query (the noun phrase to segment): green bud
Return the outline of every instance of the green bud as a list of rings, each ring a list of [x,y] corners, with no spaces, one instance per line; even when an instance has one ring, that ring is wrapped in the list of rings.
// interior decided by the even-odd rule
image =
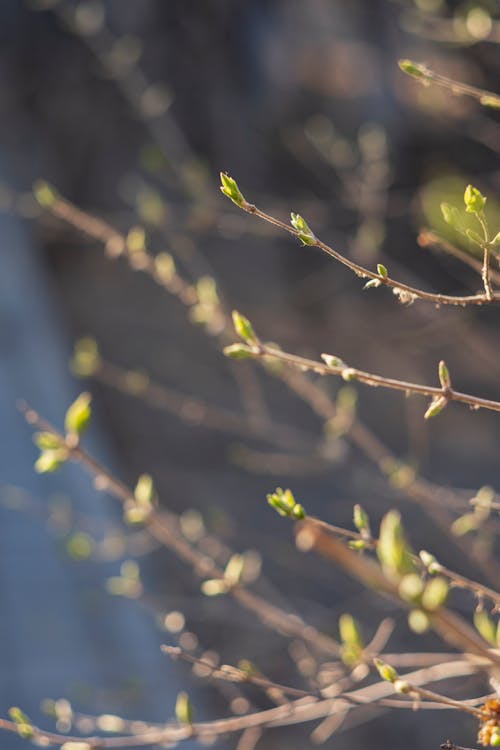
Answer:
[[[45,208],[51,208],[57,200],[59,196],[57,192],[48,182],[41,180],[37,180],[33,185],[33,194],[39,205]]]
[[[178,694],[176,702],[175,711],[177,720],[181,723],[191,725],[193,722],[194,714],[191,702],[187,693],[182,691]]]
[[[432,418],[440,414],[442,410],[447,406],[448,400],[444,397],[439,397],[433,399],[429,406],[424,415],[424,419]]]
[[[370,524],[368,515],[361,505],[355,503],[353,510],[353,521],[356,528],[363,536],[370,537],[371,535]]]
[[[78,532],[70,536],[66,543],[66,550],[69,556],[76,560],[85,560],[90,558],[94,550],[95,545],[93,539],[87,534],[82,532]]]
[[[480,521],[476,513],[466,513],[458,518],[452,523],[451,528],[452,533],[456,536],[463,536],[466,534],[476,530]]]
[[[314,234],[306,222],[301,215],[291,212],[291,224],[298,233],[297,235],[304,245],[312,245],[316,244],[317,240]]]
[[[381,264],[377,264],[377,272],[382,278],[386,279],[388,276],[388,271],[385,265]]]
[[[303,506],[297,503],[291,490],[289,489],[284,490],[278,486],[274,492],[267,495],[268,503],[281,515],[285,517],[289,517],[295,520],[302,520],[306,514]]]
[[[127,235],[126,240],[126,244],[128,251],[132,254],[137,253],[141,253],[145,252],[146,248],[146,234],[144,228],[140,226],[135,226],[130,229]]]
[[[496,640],[496,627],[494,621],[489,616],[487,612],[483,609],[474,611],[473,621],[476,628],[482,637],[489,643],[495,646],[497,645]]]
[[[244,556],[239,554],[233,554],[231,557],[226,566],[224,573],[224,581],[232,587],[240,582],[244,567]]]
[[[500,109],[500,97],[496,96],[488,95],[482,95],[479,100],[480,104],[484,106],[496,109]]]
[[[352,368],[347,367],[342,370],[341,375],[344,381],[348,382],[352,381],[356,379],[356,370]]]
[[[411,557],[411,551],[406,541],[399,511],[390,511],[383,518],[380,526],[379,541],[377,545],[377,554],[384,571],[390,578],[399,578],[405,574],[415,572],[414,566]]]
[[[239,189],[235,180],[226,173],[222,172],[220,174],[221,184],[220,188],[222,193],[232,200],[237,206],[241,207],[247,204],[245,199]]]
[[[90,424],[91,414],[91,402],[92,398],[91,394],[87,392],[82,392],[68,409],[65,416],[65,428],[67,433],[80,437]]]
[[[134,497],[138,504],[148,508],[152,506],[155,494],[154,486],[152,478],[149,474],[141,474],[134,489]]]
[[[445,604],[449,594],[449,582],[442,577],[436,577],[429,581],[426,586],[422,596],[422,605],[426,611],[435,611]]]
[[[56,450],[43,450],[39,457],[35,463],[34,468],[37,473],[52,473],[58,470],[67,459],[69,454],[66,448],[61,448]]]
[[[216,596],[226,594],[230,588],[230,586],[227,581],[220,579],[207,579],[202,583],[201,588],[202,591],[205,596]]]
[[[395,668],[388,664],[383,662],[380,658],[374,658],[374,664],[378,671],[381,678],[386,681],[393,683],[399,678],[398,673]]]
[[[483,211],[487,200],[477,188],[469,184],[466,188],[464,194],[464,201],[466,208],[466,212],[471,213],[479,213]]]
[[[306,514],[304,509],[302,505],[297,503],[296,503],[292,510],[291,514],[294,519],[297,520],[302,520],[305,518]]]
[[[375,279],[370,279],[369,281],[364,284],[363,289],[366,290],[372,288],[377,288],[381,286],[381,281],[378,279],[373,278]]]
[[[174,277],[176,273],[176,268],[174,258],[168,253],[162,252],[154,257],[154,263],[155,271],[160,280],[167,282],[171,281]]]
[[[359,551],[365,550],[367,546],[365,541],[363,540],[350,540],[348,543],[348,547],[354,550]]]
[[[11,707],[8,712],[11,719],[16,725],[18,733],[23,739],[32,739],[34,735],[34,729],[28,716],[18,707]]]
[[[236,343],[232,345],[226,346],[223,350],[224,355],[231,358],[236,359],[245,359],[252,358],[254,354],[251,348],[243,344]]]
[[[428,630],[430,626],[430,622],[429,618],[425,612],[419,609],[414,609],[409,612],[408,617],[408,625],[412,631],[418,634],[423,634]]]
[[[234,327],[237,334],[242,340],[249,344],[255,344],[259,342],[252,325],[248,319],[236,310],[232,311],[232,318]]]
[[[420,599],[424,590],[424,583],[418,574],[414,573],[409,573],[411,574],[404,575],[399,584],[398,591],[399,595],[404,601],[415,604],[420,603]]]
[[[334,355],[324,353],[321,354],[321,358],[325,363],[328,367],[337,368],[346,368],[346,364],[338,357]]]
[[[439,378],[441,386],[446,389],[451,388],[451,380],[448,368],[443,359],[439,363],[438,370]]]
[[[346,613],[340,616],[339,621],[339,628],[340,638],[343,644],[349,647],[360,652],[364,649],[364,641],[360,627],[356,620],[350,614]]]
[[[408,59],[402,59],[398,61],[399,68],[406,74],[419,79],[428,77],[428,72],[425,66],[421,64],[412,61]]]
[[[79,377],[91,377],[98,369],[100,364],[100,360],[98,348],[96,341],[89,337],[85,337],[78,340],[75,344],[73,357],[70,363],[71,372]]]
[[[394,682],[394,689],[396,693],[403,694],[409,694],[412,689],[410,684],[404,680],[398,679]]]
[[[419,556],[423,564],[426,568],[429,574],[433,575],[439,573],[441,569],[441,565],[436,560],[435,556],[424,550],[419,551]]]
[[[35,444],[41,451],[49,450],[58,450],[64,447],[60,437],[50,432],[38,432],[33,435],[33,440]]]
[[[490,739],[490,746],[494,746],[496,747],[500,746],[500,729],[496,728],[491,732]],[[500,101],[499,99],[499,104],[496,106],[500,106]]]

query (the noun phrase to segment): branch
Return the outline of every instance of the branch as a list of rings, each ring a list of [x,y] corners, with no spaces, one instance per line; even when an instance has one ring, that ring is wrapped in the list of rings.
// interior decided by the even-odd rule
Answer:
[[[224,352],[229,356],[236,356],[240,351],[250,357],[257,359],[266,357],[285,362],[304,371],[311,371],[317,374],[338,376],[347,381],[357,381],[372,387],[378,387],[431,397],[434,403],[438,400],[443,400],[442,409],[449,401],[455,401],[468,405],[474,409],[483,408],[494,411],[500,411],[500,402],[474,396],[456,391],[451,386],[431,386],[394,379],[350,367],[334,356],[327,354],[322,355],[324,362],[320,362],[282,351],[259,341],[258,343],[246,345],[234,344],[239,348],[227,347]],[[435,413],[427,413],[427,417],[435,416]]]
[[[231,198],[235,204],[244,211],[257,217],[295,236],[306,245],[318,247],[328,255],[347,267],[360,278],[365,278],[373,281],[376,286],[384,285],[393,289],[393,293],[404,303],[410,303],[418,299],[432,302],[438,305],[442,304],[463,306],[470,305],[481,305],[500,301],[500,292],[496,292],[488,299],[487,293],[463,296],[456,296],[427,292],[392,278],[386,273],[386,268],[382,271],[373,271],[356,263],[340,253],[315,236],[304,221],[299,217],[303,223],[302,227],[297,228],[267,214],[254,205],[248,202],[239,192],[236,198]],[[225,191],[223,186],[222,191],[230,197],[229,193]],[[223,175],[226,179],[233,180],[229,176]]]

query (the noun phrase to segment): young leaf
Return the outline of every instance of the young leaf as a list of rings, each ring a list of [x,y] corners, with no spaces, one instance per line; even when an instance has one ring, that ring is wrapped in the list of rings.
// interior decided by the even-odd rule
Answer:
[[[231,358],[236,359],[245,359],[250,358],[254,355],[252,349],[248,346],[241,344],[236,343],[225,347],[223,350],[224,355]]]
[[[471,213],[479,213],[483,211],[487,200],[477,188],[469,184],[466,188],[464,194],[464,201],[466,208],[466,212]]]
[[[299,239],[303,242],[304,245],[314,245],[316,242],[316,238],[314,234],[307,223],[300,214],[295,213],[291,212],[291,224],[293,228],[297,230]]]
[[[92,398],[91,394],[87,392],[82,392],[67,410],[65,418],[65,428],[67,433],[80,437],[90,424],[91,414],[91,402]]]
[[[242,340],[248,344],[255,344],[259,342],[252,325],[248,319],[236,310],[232,311],[232,318],[234,327],[237,334]]]
[[[222,172],[220,174],[221,184],[220,188],[221,192],[233,201],[237,206],[241,207],[247,203],[239,189],[235,180],[226,173]]]
[[[451,380],[448,368],[443,359],[439,363],[438,370],[439,378],[441,386],[446,389],[451,388]]]

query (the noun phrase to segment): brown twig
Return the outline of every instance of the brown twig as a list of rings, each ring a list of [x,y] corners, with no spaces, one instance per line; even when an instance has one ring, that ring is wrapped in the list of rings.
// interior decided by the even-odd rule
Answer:
[[[304,640],[314,648],[326,654],[335,655],[339,654],[339,645],[333,638],[322,633],[296,616],[280,608],[246,588],[242,583],[227,586],[227,593],[245,608],[255,613],[262,623],[283,635]],[[216,564],[213,559],[190,545],[178,531],[178,517],[173,513],[155,511],[151,513],[146,527],[151,535],[191,567],[195,574],[206,579],[225,580],[225,571]],[[79,463],[90,472],[98,489],[107,491],[124,505],[135,504],[134,492],[79,445],[70,441],[34,410],[25,405],[20,404],[28,423],[43,431],[49,432],[58,438],[65,446],[71,459]]]
[[[328,255],[347,267],[359,277],[377,281],[380,286],[384,285],[390,287],[402,302],[410,303],[417,299],[428,301],[439,305],[443,304],[463,306],[470,305],[482,305],[492,302],[500,302],[500,292],[493,293],[490,299],[484,294],[460,296],[449,295],[427,292],[371,270],[360,265],[351,260],[312,234],[308,238],[307,245],[318,247]],[[240,206],[244,211],[258,217],[300,239],[301,232],[288,224],[265,213],[254,205],[244,201]]]

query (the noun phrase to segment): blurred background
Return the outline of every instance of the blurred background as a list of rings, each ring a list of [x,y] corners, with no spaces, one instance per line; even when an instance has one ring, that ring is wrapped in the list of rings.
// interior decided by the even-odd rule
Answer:
[[[267,507],[265,495],[277,486],[290,487],[309,512],[350,528],[353,503],[362,502],[376,522],[391,506],[401,507],[415,547],[431,548],[442,562],[489,583],[496,578],[494,535],[467,514],[467,502],[481,486],[498,483],[498,417],[452,405],[436,420],[423,422],[424,400],[223,358],[222,347],[235,339],[227,315],[235,307],[250,318],[261,338],[312,359],[329,351],[353,366],[403,379],[435,383],[439,358],[445,359],[459,390],[499,399],[498,310],[401,304],[387,289],[362,290],[363,282],[323,254],[242,213],[219,193],[219,170],[230,172],[249,201],[286,222],[290,210],[302,213],[320,238],[370,269],[383,262],[392,276],[428,290],[467,295],[482,289],[479,274],[418,234],[430,228],[468,253],[474,250],[443,222],[438,204],[445,200],[461,208],[464,186],[470,181],[489,197],[488,217],[497,232],[500,135],[498,113],[440,87],[423,87],[399,71],[397,59],[412,58],[449,77],[491,90],[499,89],[500,12],[496,0],[350,0],[191,1],[179,0],[2,0],[0,7],[0,230],[0,397],[2,406],[1,505],[0,715],[16,704],[40,722],[40,701],[65,697],[79,714],[80,729],[95,728],[94,716],[111,713],[155,722],[172,718],[177,690],[188,689],[201,719],[270,705],[265,696],[217,687],[159,653],[163,641],[230,663],[249,658],[275,680],[306,686],[317,677],[318,657],[261,626],[228,597],[205,597],[192,573],[169,553],[152,549],[140,530],[124,531],[119,507],[75,465],[49,477],[33,473],[37,452],[16,403],[22,398],[60,427],[69,404],[82,389],[92,391],[94,418],[85,445],[132,487],[143,472],[153,476],[162,506],[180,515],[181,530],[194,544],[216,534],[222,559],[229,548],[246,552],[246,575],[262,593],[336,637],[339,614],[352,611],[371,638],[381,617],[394,616],[397,626],[390,649],[441,649],[436,638],[411,636],[404,613],[368,593],[325,562],[295,551],[290,528]],[[346,747],[353,742],[383,747],[410,731],[414,744],[436,747],[449,735],[462,745],[474,742],[475,726],[451,713],[380,713],[353,714],[332,736],[327,726],[315,737]],[[313,725],[265,733],[260,746],[310,744]],[[44,179],[69,202],[58,212],[43,209],[33,195],[33,183]],[[74,344],[80,338],[78,375],[91,352],[93,377],[82,384],[68,366]],[[477,695],[478,683],[462,680],[457,697]],[[58,702],[59,728],[68,728],[69,704]],[[5,734],[1,747],[20,748],[22,740]],[[470,613],[470,600],[456,601]]]

